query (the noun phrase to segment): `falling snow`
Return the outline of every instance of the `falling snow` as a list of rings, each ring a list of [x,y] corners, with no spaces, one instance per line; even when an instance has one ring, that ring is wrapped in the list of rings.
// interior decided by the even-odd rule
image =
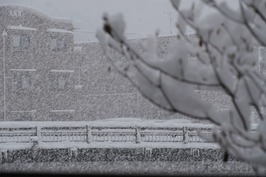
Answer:
[[[216,72],[224,76],[218,79],[214,74],[215,70],[211,67],[195,61],[195,55],[206,56],[202,49],[195,49],[183,40],[176,41],[177,37],[173,34],[170,26],[171,34],[159,34],[159,32],[139,40],[135,38],[128,41],[129,46],[141,52],[137,55],[144,56],[145,60],[152,68],[147,67],[142,61],[135,62],[139,70],[135,70],[126,65],[124,56],[111,49],[109,51],[120,66],[131,74],[132,78],[137,80],[137,85],[144,94],[146,98],[127,79],[120,75],[114,66],[108,60],[99,41],[79,42],[75,39],[74,34],[81,32],[72,20],[60,18],[56,18],[31,7],[0,3],[1,36],[0,45],[0,172],[86,174],[158,174],[169,175],[198,174],[215,175],[219,174],[234,175],[255,175],[252,167],[247,163],[240,161],[229,155],[228,161],[224,162],[225,153],[212,139],[211,131],[214,126],[208,120],[200,120],[208,116],[220,115],[229,117],[228,111],[231,106],[231,99],[222,89],[215,86],[221,80],[230,90],[237,93],[237,102],[241,103],[243,114],[247,121],[251,121],[251,131],[256,130],[259,115],[252,108],[251,117],[245,103],[257,100],[256,104],[264,104],[260,89],[247,79],[245,81],[252,91],[251,97],[240,97],[248,92],[245,86],[238,88],[234,78],[229,75],[232,69],[225,61]],[[103,16],[105,23],[105,32],[109,33],[116,40],[122,42],[127,36],[124,30],[128,30],[121,13],[109,16],[106,12]],[[260,47],[257,53],[242,57],[241,63],[247,65],[243,72],[249,70],[251,65],[256,64],[250,58],[258,58],[256,69],[263,75],[266,66],[264,61],[266,57],[264,48]],[[98,33],[98,37],[104,44],[108,43],[125,55],[129,50],[110,38],[106,37],[104,33]],[[224,50],[229,39],[224,37],[224,33],[209,36],[211,40],[218,41],[218,48]],[[208,19],[213,22],[200,29],[203,35],[207,38],[207,30],[223,22],[224,18],[217,20],[216,16],[212,16]],[[237,13],[230,11],[224,3],[222,8],[238,20],[242,21]],[[234,40],[243,48],[247,46],[241,40],[241,35],[235,35]],[[205,83],[196,87],[182,81]],[[186,30],[185,22],[179,19],[180,28]],[[243,29],[233,25],[229,28],[235,32]],[[263,31],[258,28],[253,33],[263,36]],[[228,55],[235,51],[235,47],[226,50]],[[183,114],[166,111],[172,109],[179,110]],[[202,7],[196,6],[197,13],[202,13]],[[206,89],[204,84],[215,85],[210,89]],[[210,139],[206,140],[197,133],[200,132]],[[262,133],[265,120],[258,128]],[[166,75],[161,75],[157,68],[162,70]],[[190,18],[194,18],[193,14],[185,13]],[[250,34],[244,31],[251,43]],[[253,14],[247,14],[250,19],[254,18]],[[158,106],[151,103],[148,99],[153,100]],[[187,36],[195,37],[194,32]],[[189,114],[198,118],[193,120]],[[173,21],[169,12],[170,23]],[[147,80],[152,81],[146,86]],[[210,61],[208,57],[202,60]],[[166,92],[160,92],[162,87]],[[179,6],[178,0],[174,5]],[[214,109],[220,110],[215,113]],[[254,153],[253,158],[258,156]]]

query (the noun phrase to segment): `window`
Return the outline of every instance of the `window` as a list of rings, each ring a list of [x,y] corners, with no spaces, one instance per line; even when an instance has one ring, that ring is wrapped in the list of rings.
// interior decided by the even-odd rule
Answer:
[[[13,48],[16,49],[25,49],[29,48],[30,44],[30,36],[27,34],[16,34],[12,36]]]
[[[50,78],[51,88],[54,89],[62,90],[67,89],[69,85],[70,75],[70,74],[75,71],[72,70],[51,70]]]
[[[16,90],[29,90],[33,89],[34,85],[33,79],[33,75],[32,71],[36,71],[34,70],[24,70],[14,69],[10,69],[14,71],[13,74],[13,89]]]
[[[51,44],[50,44],[52,52],[53,51],[59,51],[63,50],[67,48],[67,46],[65,38],[61,37],[55,37],[51,38]]]
[[[64,89],[66,85],[67,81],[67,77],[69,76],[60,74],[57,79],[59,80],[57,80],[58,84],[58,88],[60,89]]]

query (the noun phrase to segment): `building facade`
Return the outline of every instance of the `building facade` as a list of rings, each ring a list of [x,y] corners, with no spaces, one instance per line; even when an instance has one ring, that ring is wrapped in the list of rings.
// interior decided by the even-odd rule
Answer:
[[[58,19],[52,18],[40,12],[26,7],[9,5],[11,6],[0,6],[0,14],[1,22],[0,31],[2,35],[0,42],[1,52],[0,74],[1,82],[0,88],[1,92],[0,97],[0,121],[67,121],[92,120],[119,117],[131,117],[158,118],[170,114],[153,105],[143,98],[127,80],[113,71],[108,70],[109,65],[105,59],[100,46],[96,43],[80,44],[74,45],[73,28],[72,22],[68,20]]]
[[[53,110],[57,109],[54,102],[49,100],[56,100],[53,93],[57,92],[62,95],[60,91],[64,92],[68,92],[71,82],[73,82],[72,76],[75,68],[71,65],[74,46],[73,27],[71,21],[51,18],[35,10],[19,6],[0,6],[0,13],[1,23],[0,30],[2,35],[0,44],[1,46],[1,88],[1,120],[9,121],[18,120],[46,120],[48,115],[52,114]]]
[[[179,114],[173,114],[163,110],[154,105],[147,100],[131,85],[129,81],[115,71],[104,55],[100,45],[96,42],[88,43],[74,44],[74,38],[73,34],[74,28],[72,22],[68,20],[58,19],[52,18],[35,10],[26,7],[16,6],[0,6],[0,16],[1,22],[0,31],[2,35],[0,41],[0,66],[1,70],[0,75],[0,121],[81,121],[125,117],[135,117],[149,119],[161,119],[182,118],[186,117]],[[230,98],[224,94],[222,90],[218,88],[209,89],[203,88],[198,88],[198,90],[206,101],[213,103],[218,109],[223,110],[227,109],[230,104]],[[169,44],[176,39],[173,35],[169,37],[160,37],[158,42],[158,55],[162,58],[166,57],[166,52]],[[117,60],[123,60],[123,57],[114,52],[113,54]],[[193,56],[188,55],[188,60],[193,60]]]

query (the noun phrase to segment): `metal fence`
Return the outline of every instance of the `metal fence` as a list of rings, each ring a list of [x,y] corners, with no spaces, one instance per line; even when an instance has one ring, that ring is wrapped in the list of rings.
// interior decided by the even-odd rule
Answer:
[[[198,124],[186,124],[173,126],[153,125],[152,126],[130,125],[115,126],[115,125],[108,126],[108,124],[94,124],[76,123],[72,126],[72,122],[62,124],[58,123],[52,126],[52,123],[48,124],[32,123],[27,126],[24,123],[21,127],[17,124],[13,126],[11,122],[8,126],[0,126],[0,150],[6,145],[15,144],[23,144],[27,143],[31,144],[48,143],[62,143],[66,142],[75,143],[84,143],[89,144],[109,142],[114,143],[133,143],[137,144],[144,143],[213,143],[211,142],[207,142],[198,136],[198,131],[205,133],[210,135],[211,125],[202,124],[202,127]],[[17,146],[18,150],[19,146]]]

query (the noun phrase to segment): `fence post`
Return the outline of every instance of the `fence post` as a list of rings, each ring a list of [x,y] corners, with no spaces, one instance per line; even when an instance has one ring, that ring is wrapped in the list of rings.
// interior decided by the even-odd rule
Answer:
[[[91,143],[92,141],[92,135],[91,126],[90,128],[87,124],[86,127],[87,139],[87,143]]]
[[[140,143],[141,142],[140,129],[140,128],[136,126],[135,129],[136,143]]]
[[[36,126],[36,136],[38,137],[38,141],[42,140],[41,139],[41,127],[40,126]]]
[[[1,149],[0,151],[0,164],[2,164],[4,160]]]
[[[36,126],[36,136],[32,137],[31,140],[33,143],[32,148],[31,146],[32,153],[32,157],[34,161],[38,161],[38,155],[39,157],[38,151],[39,147],[39,143],[41,140],[41,128],[40,126]]]
[[[183,143],[187,143],[188,141],[188,128],[187,127],[183,127]]]
[[[76,159],[78,156],[78,149],[74,147],[72,148],[68,148],[68,151],[69,159]]]

